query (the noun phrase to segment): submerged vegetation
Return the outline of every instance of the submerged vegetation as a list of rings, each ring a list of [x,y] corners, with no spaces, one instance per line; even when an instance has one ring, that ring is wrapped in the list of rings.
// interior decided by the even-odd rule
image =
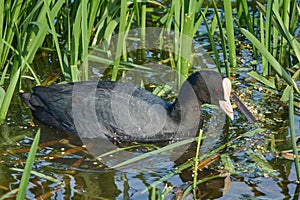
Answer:
[[[299,79],[300,67],[299,21],[300,13],[299,0],[283,1],[273,0],[252,2],[245,0],[238,0],[234,2],[227,0],[219,2],[213,0],[208,3],[202,0],[194,1],[180,1],[176,0],[162,1],[104,1],[100,0],[62,1],[40,0],[16,1],[9,0],[0,2],[0,123],[5,124],[10,105],[14,96],[21,90],[24,83],[29,80],[38,86],[47,79],[52,74],[39,74],[32,64],[35,58],[41,52],[49,53],[49,62],[59,64],[56,72],[60,74],[57,82],[69,82],[89,80],[89,66],[85,63],[87,59],[92,59],[90,52],[97,52],[98,57],[96,62],[108,66],[104,74],[106,79],[119,80],[125,77],[131,71],[152,72],[146,64],[149,56],[147,50],[146,38],[149,33],[145,32],[147,27],[157,27],[159,31],[157,61],[159,63],[165,63],[178,72],[176,79],[178,87],[194,69],[195,61],[194,38],[202,34],[209,39],[211,54],[219,71],[232,79],[238,75],[240,64],[237,58],[237,47],[249,48],[253,54],[255,60],[248,64],[252,70],[247,73],[259,82],[260,87],[279,96],[288,106],[291,142],[293,146],[291,150],[296,168],[298,181],[300,181],[300,174],[296,133],[294,119],[295,108],[300,108],[300,91],[297,84]],[[193,159],[174,170],[149,187],[151,199],[157,199],[169,193],[171,189],[159,190],[156,185],[170,177],[192,167],[199,169],[201,163],[212,156],[213,160],[220,158],[227,172],[199,180],[195,179],[181,196],[187,195],[190,190],[196,196],[196,186],[209,179],[217,178],[240,172],[233,165],[229,154],[217,154],[227,146],[234,143],[235,138],[226,144],[204,156]],[[262,163],[261,168],[273,174],[262,153],[258,155],[250,154],[251,158]],[[137,42],[141,48],[135,51],[138,56],[133,56],[126,44]],[[263,129],[259,128],[249,131],[238,137],[251,137]],[[135,39],[130,33],[130,30],[139,30]],[[204,25],[206,29],[204,33],[199,31],[199,25]],[[164,38],[166,34],[173,35],[170,42]],[[202,138],[200,136],[194,140],[200,144]],[[20,192],[20,196],[24,197],[24,191]],[[25,170],[32,170],[26,165]],[[277,153],[272,144],[271,149]],[[29,174],[24,179],[29,179]],[[195,178],[198,170],[195,170]]]

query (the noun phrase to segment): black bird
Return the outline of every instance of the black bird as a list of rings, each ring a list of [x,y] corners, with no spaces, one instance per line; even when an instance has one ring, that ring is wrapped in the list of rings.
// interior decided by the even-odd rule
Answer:
[[[201,114],[201,104],[206,103],[213,104],[218,106],[233,120],[233,111],[230,101],[231,84],[228,78],[223,79],[219,73],[211,70],[202,70],[192,74],[183,84],[175,101],[173,102],[167,102],[147,91],[139,87],[129,83],[125,83],[105,81],[94,82],[90,81],[86,82],[78,82],[66,84],[56,84],[49,86],[39,86],[33,87],[33,93],[21,93],[20,97],[30,108],[35,118],[40,122],[81,136],[90,138],[102,136],[123,141],[128,141],[149,142],[175,140],[190,137],[194,137],[198,132],[200,128]]]

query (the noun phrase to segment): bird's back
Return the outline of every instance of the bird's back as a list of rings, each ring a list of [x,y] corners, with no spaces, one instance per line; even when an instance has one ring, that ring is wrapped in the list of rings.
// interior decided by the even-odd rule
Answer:
[[[166,133],[170,133],[175,131],[176,125],[169,116],[170,103],[164,101],[160,98],[141,88],[132,84],[106,81],[98,82],[79,82],[67,84],[57,84],[49,86],[38,86],[33,88],[34,91],[29,100],[30,106],[33,110],[33,114],[40,122],[78,134],[88,137],[96,137],[102,134],[112,137],[121,137],[125,140],[145,140],[148,138],[154,138],[160,135],[165,135],[167,139]]]

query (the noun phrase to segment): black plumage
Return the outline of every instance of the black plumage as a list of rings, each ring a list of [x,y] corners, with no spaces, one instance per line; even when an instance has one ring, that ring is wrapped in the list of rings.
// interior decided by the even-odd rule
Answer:
[[[129,83],[112,82],[108,81],[90,82],[78,82],[66,84],[56,84],[49,86],[37,86],[33,88],[33,93],[20,93],[21,99],[28,105],[36,119],[42,123],[77,134],[83,137],[103,137],[115,138],[122,141],[137,141],[141,142],[158,141],[166,141],[194,136],[199,132],[201,117],[201,105],[204,103],[210,103],[221,107],[227,115],[233,118],[233,113],[229,98],[231,89],[231,85],[228,78],[222,79],[219,73],[209,70],[203,70],[194,73],[184,82],[175,101],[173,102],[167,102],[147,91],[139,87]]]

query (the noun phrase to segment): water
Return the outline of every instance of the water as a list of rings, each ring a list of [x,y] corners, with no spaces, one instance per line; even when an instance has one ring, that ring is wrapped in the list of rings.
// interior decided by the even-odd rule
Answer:
[[[256,124],[250,124],[236,108],[235,111],[235,120],[218,123],[216,115],[217,108],[205,107],[204,112],[205,122],[204,133],[208,135],[208,139],[203,144],[201,152],[210,151],[232,140],[233,141],[220,151],[220,154],[228,155],[234,166],[234,170],[232,174],[203,183],[198,188],[197,195],[202,198],[239,199],[255,198],[260,199],[271,199],[298,198],[299,189],[295,172],[295,167],[293,161],[285,159],[279,156],[280,152],[291,148],[286,105],[280,102],[279,98],[265,90],[255,86],[260,85],[245,74],[252,69],[246,64],[239,73],[239,77],[234,81],[234,90],[255,115],[258,120]],[[96,160],[85,148],[81,148],[81,141],[79,137],[41,125],[42,134],[39,148],[33,170],[54,178],[60,182],[55,182],[32,174],[26,198],[72,199],[148,199],[154,186],[157,191],[163,192],[171,189],[166,194],[165,199],[179,197],[193,180],[191,170],[187,170],[182,173],[173,175],[155,186],[151,185],[174,170],[182,162],[180,159],[174,162],[166,156],[154,156],[143,163],[134,163],[129,170],[115,170],[107,168],[104,164]],[[14,170],[13,168],[24,168],[24,163],[37,128],[29,126],[32,117],[28,109],[20,100],[16,94],[10,108],[7,123],[1,126],[0,149],[0,192],[1,196],[18,187],[22,173]],[[224,167],[219,155],[214,161],[216,161],[200,173],[199,180],[224,172]],[[142,73],[151,82],[158,80],[169,82],[165,79],[169,73],[168,68],[158,68],[166,73],[156,72],[162,76]],[[45,74],[55,71],[55,62],[49,62],[43,56],[41,60],[37,59],[35,63],[46,62],[38,66],[49,66]],[[249,137],[245,136],[238,138],[242,134],[260,128],[265,130]],[[295,115],[296,134],[300,134],[299,126],[300,116]],[[29,91],[32,86],[31,81],[24,81],[23,89]],[[128,75],[125,81],[131,81],[139,84],[134,75]],[[252,59],[247,50],[242,50],[243,59]],[[173,92],[163,98],[172,99]],[[140,152],[131,152],[135,156],[144,154]],[[98,70],[94,70],[93,76],[97,76]],[[9,196],[5,199],[14,199],[14,195]],[[181,160],[186,161],[189,155],[187,155]],[[192,199],[192,193],[186,197]],[[161,170],[156,170],[158,165]],[[150,89],[152,85],[147,85]],[[142,165],[144,170],[140,170]]]

